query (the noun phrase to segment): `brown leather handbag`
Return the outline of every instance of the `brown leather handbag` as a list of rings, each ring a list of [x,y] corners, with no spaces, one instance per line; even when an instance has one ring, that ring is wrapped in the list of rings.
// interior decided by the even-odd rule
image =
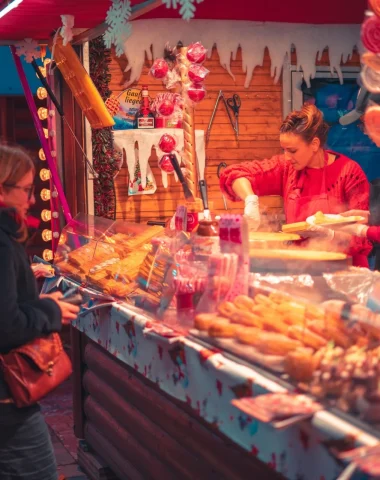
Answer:
[[[71,375],[72,371],[72,365],[70,359],[64,350],[59,334],[53,332],[51,335],[36,339],[22,346],[12,350],[8,354],[0,355],[0,363],[4,376],[5,381],[9,389],[15,404],[18,407],[25,407],[36,403],[59,385]]]

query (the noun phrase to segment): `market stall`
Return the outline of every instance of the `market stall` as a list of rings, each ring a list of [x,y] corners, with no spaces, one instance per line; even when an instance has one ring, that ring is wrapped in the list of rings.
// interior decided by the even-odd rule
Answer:
[[[232,17],[228,6],[215,7],[207,0],[198,5],[187,1],[182,13],[193,20],[185,24],[158,2],[133,3],[132,10],[122,2],[104,2],[89,7],[54,3],[45,6],[46,27],[34,25],[26,30],[31,38],[49,43],[57,69],[50,83],[57,98],[43,114],[34,107],[37,121],[48,121],[46,133],[40,124],[38,132],[51,175],[51,188],[44,194],[51,202],[50,229],[56,276],[46,283],[45,290],[78,288],[83,297],[82,311],[73,329],[76,435],[86,441],[79,449],[79,462],[92,478],[97,478],[96,456],[100,456],[119,478],[242,478],[255,475],[259,478],[334,479],[356,470],[357,478],[367,478],[375,471],[378,440],[378,343],[377,316],[366,305],[376,306],[377,274],[352,270],[349,256],[333,252],[301,252],[295,248],[298,235],[278,233],[284,223],[280,198],[269,197],[260,202],[267,215],[264,231],[250,236],[240,214],[243,205],[230,203],[220,195],[218,175],[222,168],[237,161],[268,157],[280,151],[276,133],[284,113],[281,76],[291,64],[301,67],[306,85],[314,77],[316,64],[328,64],[342,82],[344,63],[361,68],[357,46],[366,2],[349,9],[339,2],[312,11],[301,3],[292,9],[237,4]],[[0,35],[4,41],[24,39],[25,30],[14,30],[19,14],[29,23],[22,5],[4,18],[10,25]],[[70,44],[85,44],[80,56],[91,73],[92,84]],[[33,44],[34,54],[24,42],[18,52],[37,57],[38,44]],[[66,219],[62,232],[57,221],[60,206]],[[59,157],[71,148],[74,164]],[[99,35],[107,31],[105,41],[116,48],[109,52]],[[175,230],[167,228],[167,220],[175,213]],[[58,107],[69,110],[68,126]],[[64,189],[58,171],[64,167],[66,178]],[[81,165],[76,181],[73,167]],[[62,73],[60,95],[58,70]],[[60,28],[52,39],[51,30]]]

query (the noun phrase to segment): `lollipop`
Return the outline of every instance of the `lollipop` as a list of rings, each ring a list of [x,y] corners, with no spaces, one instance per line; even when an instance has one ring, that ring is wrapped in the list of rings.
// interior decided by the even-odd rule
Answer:
[[[380,72],[380,56],[376,54],[370,52],[366,52],[362,54],[361,59],[362,63],[363,63],[372,69],[377,72]]]
[[[174,168],[170,160],[169,154],[164,154],[159,161],[159,168],[163,171],[169,174],[174,172]]]
[[[380,73],[377,72],[371,68],[366,65],[362,70],[361,74],[361,78],[364,86],[369,92],[374,93],[380,93]]]
[[[187,91],[187,94],[190,100],[196,103],[197,103],[204,99],[206,94],[206,90],[203,86],[198,84],[194,84],[189,87]]]
[[[380,144],[380,106],[372,106],[367,109],[364,116],[364,121],[367,135],[372,139],[378,147]]]
[[[368,51],[375,53],[380,53],[380,19],[376,16],[371,16],[364,21],[362,25],[361,32],[361,37],[363,44]]]
[[[380,1],[378,0],[369,0],[369,5],[370,7],[377,16],[380,17]]]
[[[167,62],[162,58],[155,60],[150,70],[150,72],[154,78],[158,79],[162,79],[163,78],[167,75],[169,68]]]
[[[209,72],[203,65],[195,64],[191,64],[189,68],[188,75],[189,78],[195,85],[204,81]]]
[[[163,134],[165,135],[162,135],[160,140],[159,143],[159,147],[163,152],[168,153],[172,152],[175,148],[176,146],[176,142],[175,138],[171,135],[167,134]]]
[[[200,42],[196,42],[196,43],[190,45],[187,50],[187,59],[192,63],[197,63],[199,64],[204,62],[205,60],[207,51]]]

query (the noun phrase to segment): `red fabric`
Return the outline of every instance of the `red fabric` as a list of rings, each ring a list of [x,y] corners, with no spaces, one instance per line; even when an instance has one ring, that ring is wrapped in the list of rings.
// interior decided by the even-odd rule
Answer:
[[[367,239],[375,243],[380,243],[380,226],[370,226],[367,231]]]
[[[25,222],[27,227],[29,228],[38,229],[40,225],[41,221],[35,217],[31,216],[28,216]]]
[[[305,2],[305,0],[293,0],[289,2],[278,0],[267,2],[257,2],[242,0],[233,3],[208,0],[196,5],[195,19],[204,19],[237,20],[300,23],[327,24],[359,24],[363,21],[364,12],[367,7],[367,0],[354,0],[348,9],[346,0],[320,0],[316,2]],[[42,39],[47,40],[54,31],[62,25],[60,15],[65,14],[75,15],[75,28],[94,28],[105,21],[107,11],[111,4],[110,0],[24,0],[19,6],[1,18],[0,40],[21,40],[25,38]],[[163,4],[144,15],[140,18],[180,18],[179,9],[167,9]],[[142,0],[131,0],[132,7],[144,1]]]
[[[285,212],[287,214],[287,197],[295,190],[299,174],[285,159],[283,155],[278,155],[268,159],[242,163],[228,167],[222,173],[220,179],[220,185],[225,194],[233,201],[239,200],[232,190],[232,185],[236,179],[244,177],[250,181],[253,190],[258,196],[271,195],[279,195],[283,197]],[[369,183],[361,167],[351,159],[335,152],[330,152],[337,156],[336,160],[326,167],[326,186],[331,211],[326,213],[340,213],[344,211],[354,209],[369,210]],[[353,236],[347,253],[353,256],[353,263],[357,266],[368,266],[366,259],[372,248],[368,240]],[[323,179],[323,169],[305,168],[306,176],[301,195],[306,196],[318,196],[321,192],[321,187]],[[302,220],[307,220],[305,215]],[[364,256],[360,259],[358,255]]]

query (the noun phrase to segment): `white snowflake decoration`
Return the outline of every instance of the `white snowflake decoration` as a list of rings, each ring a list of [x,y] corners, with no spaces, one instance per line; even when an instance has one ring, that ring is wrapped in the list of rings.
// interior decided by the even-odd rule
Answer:
[[[112,0],[112,4],[107,13],[106,20],[108,27],[104,35],[105,44],[107,48],[110,48],[112,44],[116,46],[116,55],[121,56],[124,52],[124,44],[131,32],[131,25],[129,21],[132,11],[130,0]]]
[[[167,8],[171,8],[176,9],[180,6],[180,14],[184,20],[188,21],[194,18],[196,9],[195,4],[196,3],[198,4],[204,1],[202,0],[162,0],[162,3],[166,5]]]
[[[16,52],[18,56],[25,56],[25,61],[30,64],[33,60],[33,58],[38,58],[40,57],[40,53],[39,46],[37,42],[30,38],[27,38],[22,41],[18,42],[16,45]]]

